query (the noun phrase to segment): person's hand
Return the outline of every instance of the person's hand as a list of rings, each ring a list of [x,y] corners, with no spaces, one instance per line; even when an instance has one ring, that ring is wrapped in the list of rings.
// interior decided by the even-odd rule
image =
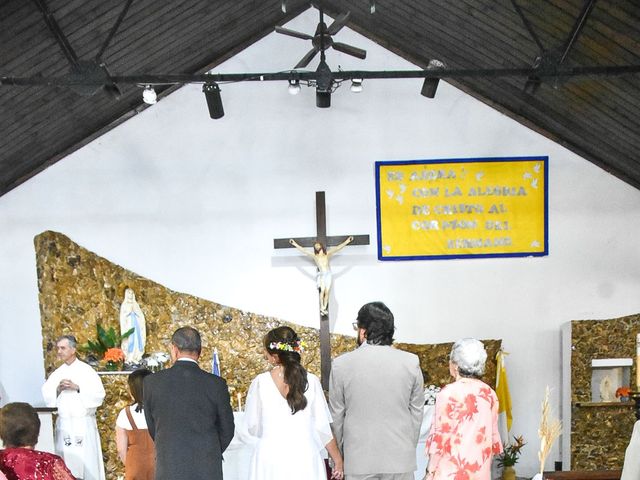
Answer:
[[[334,462],[334,465],[332,469],[332,473],[331,478],[337,480],[342,480],[344,477],[343,464],[342,460],[338,462]]]
[[[58,387],[59,391],[68,390],[72,390],[80,392],[79,391],[79,386],[72,381],[68,379],[63,379],[60,383]]]

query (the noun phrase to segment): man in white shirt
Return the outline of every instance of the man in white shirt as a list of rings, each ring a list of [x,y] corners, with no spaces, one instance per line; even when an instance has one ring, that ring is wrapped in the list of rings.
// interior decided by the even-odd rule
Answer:
[[[95,416],[96,408],[102,405],[105,393],[101,380],[93,368],[76,357],[76,339],[71,335],[65,335],[56,340],[57,358],[63,362],[49,377],[41,389],[47,407],[57,407],[58,418],[56,424],[56,453],[63,457],[68,467],[76,478],[86,480],[104,480],[105,476],[101,445]]]

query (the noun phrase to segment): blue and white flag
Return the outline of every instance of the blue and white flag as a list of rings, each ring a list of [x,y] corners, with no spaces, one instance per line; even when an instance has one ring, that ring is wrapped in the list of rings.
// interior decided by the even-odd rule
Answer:
[[[212,364],[212,373],[215,375],[220,376],[220,366],[217,348],[214,349]]]

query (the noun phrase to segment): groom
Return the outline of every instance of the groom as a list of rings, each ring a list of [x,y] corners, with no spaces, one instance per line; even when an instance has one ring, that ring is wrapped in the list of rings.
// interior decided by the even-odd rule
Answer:
[[[392,348],[395,318],[383,302],[373,302],[363,306],[359,311],[356,324],[358,348],[333,360],[330,382],[329,405],[333,420],[332,429],[338,445],[343,453],[345,480],[413,480],[416,468],[416,446],[418,441],[424,406],[423,377],[417,355]]]
[[[154,439],[156,451],[156,480],[174,480],[178,479],[201,480],[223,480],[222,455],[234,436],[234,422],[227,385],[220,377],[207,373],[200,369],[197,362],[201,351],[201,340],[199,332],[190,326],[177,329],[172,337],[170,349],[173,367],[145,377],[143,392],[144,411],[150,436]]]

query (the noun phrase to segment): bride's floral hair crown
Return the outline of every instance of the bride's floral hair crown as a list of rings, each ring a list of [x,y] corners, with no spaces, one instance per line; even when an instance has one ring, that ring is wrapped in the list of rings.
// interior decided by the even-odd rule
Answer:
[[[288,342],[269,342],[269,349],[272,350],[286,351],[288,352],[303,353],[307,346],[306,342],[302,341],[298,339],[299,340],[295,340]]]

